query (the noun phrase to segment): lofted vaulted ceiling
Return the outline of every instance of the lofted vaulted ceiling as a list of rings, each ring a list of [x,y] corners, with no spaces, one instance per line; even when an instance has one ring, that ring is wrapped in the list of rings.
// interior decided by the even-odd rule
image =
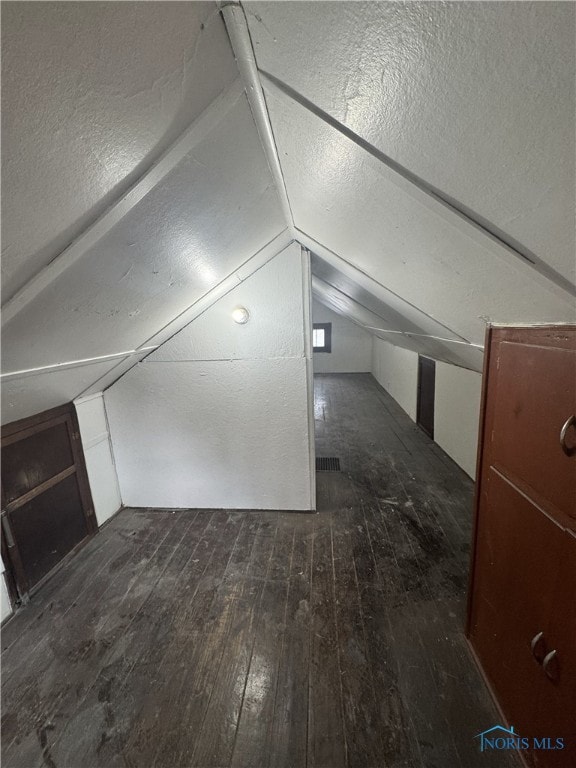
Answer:
[[[480,371],[485,323],[567,322],[576,320],[575,297],[575,5],[566,3],[304,2],[250,2],[222,10],[211,2],[85,2],[3,3],[3,149],[3,421],[14,420],[106,386],[294,238],[312,252],[313,291],[319,300],[380,337],[439,359]]]

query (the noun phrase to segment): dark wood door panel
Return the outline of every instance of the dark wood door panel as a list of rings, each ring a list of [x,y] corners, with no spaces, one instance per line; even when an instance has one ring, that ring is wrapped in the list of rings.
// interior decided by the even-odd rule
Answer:
[[[69,405],[2,427],[2,507],[3,551],[12,584],[16,586],[18,598],[25,601],[29,593],[76,547],[96,530],[91,497],[82,451],[79,441],[79,431],[73,404]]]
[[[88,535],[86,519],[81,512],[81,500],[76,477],[71,475],[59,483],[10,514],[10,520],[13,536],[19,549],[28,583],[30,589],[36,584],[67,554]]]
[[[434,434],[434,413],[435,391],[435,361],[431,359],[423,357],[419,357],[418,389],[417,410],[417,423],[433,440]]]
[[[12,502],[74,464],[74,459],[69,436],[69,419],[64,418],[58,425],[45,427],[39,431],[19,441],[16,435],[4,443],[2,453],[2,481],[6,503]]]

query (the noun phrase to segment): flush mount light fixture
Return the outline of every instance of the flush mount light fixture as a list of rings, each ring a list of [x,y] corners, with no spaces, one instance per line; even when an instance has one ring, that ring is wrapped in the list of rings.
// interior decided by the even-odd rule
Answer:
[[[248,322],[250,315],[248,310],[245,307],[239,306],[232,311],[232,317],[235,322],[239,324],[244,324]]]

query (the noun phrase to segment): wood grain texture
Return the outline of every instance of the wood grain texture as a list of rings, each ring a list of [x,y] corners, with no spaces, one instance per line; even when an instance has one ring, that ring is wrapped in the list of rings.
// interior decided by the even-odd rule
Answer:
[[[369,375],[330,375],[316,377],[317,453],[341,458],[342,473],[318,473],[318,514],[222,510],[123,510],[3,628],[3,766],[29,768],[225,768],[513,768],[519,764],[512,753],[480,754],[474,735],[498,722],[498,716],[466,646],[463,630],[471,520],[472,482],[416,427]]]

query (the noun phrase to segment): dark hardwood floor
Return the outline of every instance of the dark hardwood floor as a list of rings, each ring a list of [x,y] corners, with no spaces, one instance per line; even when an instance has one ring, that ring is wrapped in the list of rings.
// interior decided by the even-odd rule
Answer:
[[[472,483],[410,420],[369,375],[332,375],[316,377],[317,455],[340,457],[341,473],[318,473],[318,514],[204,510],[192,511],[123,510],[2,629],[2,765],[6,768],[178,767],[291,768],[466,768],[519,765],[511,753],[480,754],[475,735],[497,723],[499,719],[467,649],[463,634],[471,521]]]

